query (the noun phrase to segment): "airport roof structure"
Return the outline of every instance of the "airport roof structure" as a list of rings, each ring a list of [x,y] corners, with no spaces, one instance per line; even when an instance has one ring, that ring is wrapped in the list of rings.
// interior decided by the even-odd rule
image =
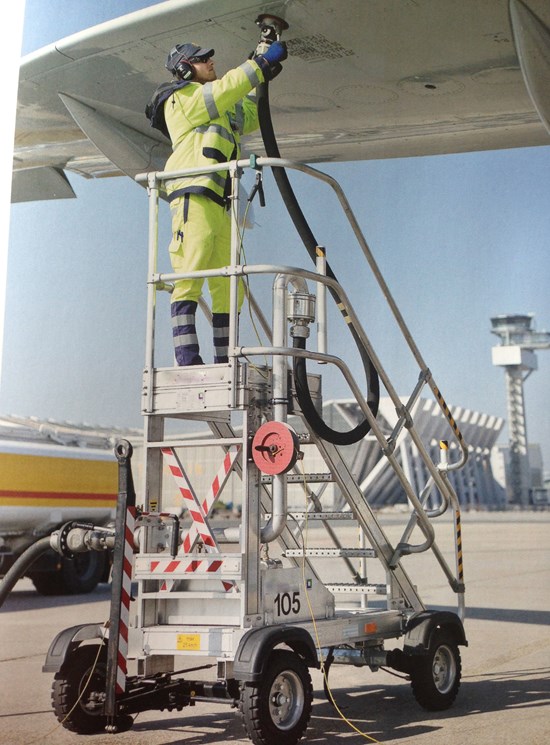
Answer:
[[[505,506],[506,497],[503,488],[494,479],[491,468],[490,455],[504,424],[503,418],[463,407],[450,407],[453,417],[469,447],[469,458],[463,469],[449,472],[449,477],[461,504],[466,507],[501,508]],[[381,508],[406,503],[405,494],[394,472],[373,435],[369,434],[360,443],[344,448],[348,465],[356,477],[372,508]],[[414,405],[411,412],[416,429],[435,463],[439,462],[440,441],[448,441],[450,464],[458,459],[458,448],[452,437],[452,431],[437,402],[430,399],[419,399]],[[417,494],[421,493],[428,480],[429,475],[405,428],[397,441],[395,453]],[[352,428],[362,419],[363,415],[356,401],[352,399],[326,401],[323,406],[323,417],[331,428],[343,431]],[[377,419],[383,431],[390,435],[397,419],[395,408],[390,398],[382,397],[380,403]],[[333,493],[335,510],[339,507],[338,491],[335,486]],[[431,494],[430,502],[438,504],[438,494]],[[308,468],[315,469],[315,464],[309,463]]]

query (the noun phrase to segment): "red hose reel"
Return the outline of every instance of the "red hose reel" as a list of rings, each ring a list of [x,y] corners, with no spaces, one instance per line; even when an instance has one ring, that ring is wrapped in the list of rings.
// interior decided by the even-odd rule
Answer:
[[[282,422],[270,421],[263,424],[257,431],[252,442],[252,454],[254,462],[261,472],[270,475],[277,475],[287,473],[303,455],[300,451],[300,444],[297,434],[290,426]]]

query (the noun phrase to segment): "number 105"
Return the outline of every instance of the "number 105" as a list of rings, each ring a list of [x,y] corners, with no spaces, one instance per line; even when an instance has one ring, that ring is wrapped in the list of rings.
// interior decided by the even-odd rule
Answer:
[[[287,592],[283,593],[278,593],[275,598],[276,613],[278,616],[282,615],[286,616],[292,613],[298,614],[301,608],[300,595],[299,591],[294,591],[292,594]]]

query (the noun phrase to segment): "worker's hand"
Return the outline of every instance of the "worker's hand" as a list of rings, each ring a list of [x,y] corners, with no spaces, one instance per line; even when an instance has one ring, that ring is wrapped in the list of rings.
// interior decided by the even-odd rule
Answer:
[[[287,53],[286,44],[277,41],[272,43],[264,53],[253,57],[254,61],[261,67],[265,80],[269,81],[276,77],[281,72],[282,68],[280,61],[286,59],[288,55]]]
[[[288,55],[287,50],[286,43],[278,41],[274,41],[262,55],[267,62],[271,65],[282,62],[283,60],[287,59]]]

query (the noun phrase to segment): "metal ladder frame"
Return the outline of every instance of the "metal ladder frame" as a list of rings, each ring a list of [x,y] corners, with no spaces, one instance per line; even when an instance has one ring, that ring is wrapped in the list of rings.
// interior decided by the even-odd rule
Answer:
[[[354,514],[387,572],[390,591],[388,610],[410,615],[423,611],[424,605],[400,563],[401,556],[431,549],[459,600],[459,615],[464,615],[464,591],[458,528],[455,532],[455,572],[449,567],[437,545],[430,520],[450,505],[454,508],[455,522],[460,523],[460,512],[457,498],[446,477],[446,472],[462,467],[467,457],[467,447],[457,426],[392,297],[342,190],[333,178],[313,168],[283,159],[253,157],[249,160],[234,161],[205,168],[169,173],[140,174],[135,180],[147,183],[149,195],[149,252],[146,360],[144,375],[144,398],[146,461],[146,506],[154,494],[160,494],[161,453],[159,445],[164,444],[164,417],[154,412],[155,369],[154,365],[156,293],[177,279],[218,275],[229,277],[231,290],[229,361],[231,398],[230,409],[237,409],[238,377],[242,368],[239,358],[260,355],[283,359],[298,355],[312,360],[336,365],[345,377],[385,456],[390,462],[413,508],[408,524],[396,548],[391,545],[335,446],[321,441],[310,431],[310,437],[323,455]],[[265,167],[283,167],[301,171],[328,184],[335,192],[375,278],[402,334],[420,369],[418,382],[405,405],[401,402],[341,286],[323,273],[323,263],[318,264],[317,272],[292,267],[274,265],[244,266],[240,264],[239,248],[241,239],[236,215],[238,204],[238,183],[243,169],[250,168],[260,171]],[[315,352],[280,346],[241,347],[237,345],[238,334],[237,289],[239,277],[255,274],[277,274],[312,281],[319,288],[333,287],[344,304],[375,367],[396,409],[398,420],[390,437],[384,436],[345,363],[324,351]],[[233,185],[233,207],[231,264],[221,269],[183,274],[157,273],[159,199],[163,182],[170,179],[226,169],[230,172]],[[448,422],[461,450],[459,462],[434,464],[415,430],[410,411],[426,385],[430,388]],[[415,493],[398,461],[394,450],[403,429],[407,430],[430,474],[429,480],[419,498]],[[249,537],[246,546],[244,576],[247,588],[243,623],[253,624],[253,615],[259,613],[258,592],[258,552]],[[209,426],[223,448],[236,440],[228,417],[212,415]],[[285,525],[281,538],[284,550],[289,550],[289,560],[297,565],[301,547],[290,529]],[[258,482],[253,487],[262,495],[255,513],[243,515],[244,519],[259,526],[259,503],[265,512],[269,505],[265,489]],[[440,510],[426,511],[425,506],[429,494],[435,485],[443,499]],[[417,524],[426,540],[417,546],[409,543],[410,535]],[[326,318],[326,293],[321,289],[321,315],[324,326]],[[139,627],[155,622],[146,611],[138,619]],[[245,453],[247,424],[243,429],[241,444]],[[250,480],[249,469],[244,468],[244,480]],[[326,349],[322,337],[318,349]],[[312,564],[303,556],[310,571]],[[265,319],[260,315],[260,321],[265,328]]]

